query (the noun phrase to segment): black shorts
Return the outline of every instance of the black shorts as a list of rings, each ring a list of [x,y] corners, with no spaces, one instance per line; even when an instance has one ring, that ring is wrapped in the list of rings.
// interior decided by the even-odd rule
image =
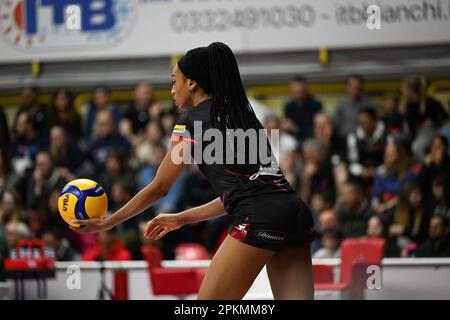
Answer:
[[[281,192],[272,194],[258,195],[241,200],[236,205],[232,213],[233,218],[233,222],[230,228],[229,233],[232,237],[242,242],[257,247],[277,251],[288,245],[303,245],[311,243],[314,240],[315,234],[313,218],[311,212],[305,203],[300,199],[296,193],[289,193]]]

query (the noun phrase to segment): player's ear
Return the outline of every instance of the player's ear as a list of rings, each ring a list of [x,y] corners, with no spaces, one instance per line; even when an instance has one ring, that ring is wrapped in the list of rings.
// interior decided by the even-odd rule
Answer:
[[[188,80],[188,89],[190,93],[195,93],[198,89],[198,84],[195,80],[189,79]]]

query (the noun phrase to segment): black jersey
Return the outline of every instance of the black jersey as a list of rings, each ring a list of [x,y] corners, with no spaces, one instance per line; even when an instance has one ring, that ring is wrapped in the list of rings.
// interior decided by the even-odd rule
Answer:
[[[224,152],[218,151],[212,147],[212,143],[219,145],[215,139],[211,138],[207,131],[214,128],[210,118],[211,99],[201,102],[197,107],[189,108],[185,111],[175,125],[171,139],[173,141],[189,141],[191,145],[191,157],[198,166],[222,201],[228,213],[233,215],[233,208],[242,199],[258,195],[282,192],[295,193],[293,189],[285,178],[271,152],[270,161],[261,162],[258,155],[257,162],[251,161],[252,155],[246,154],[244,163],[238,163],[237,158],[242,150],[233,149],[232,155],[233,161],[225,154],[230,141],[224,137],[222,143]],[[210,153],[223,161],[205,161],[204,156],[213,149],[215,151]],[[254,152],[255,144],[249,145],[250,141],[246,140],[246,149]],[[272,150],[265,135],[266,150]],[[260,150],[258,143],[256,149],[258,154]]]

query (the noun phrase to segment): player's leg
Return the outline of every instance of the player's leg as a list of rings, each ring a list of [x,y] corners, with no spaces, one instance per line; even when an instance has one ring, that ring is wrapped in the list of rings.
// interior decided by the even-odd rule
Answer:
[[[311,258],[310,245],[296,246],[287,246],[280,251],[274,254],[267,264],[267,271],[273,294],[275,299],[314,299],[314,287]]]
[[[228,235],[213,258],[201,286],[198,296],[198,300],[211,299],[242,299],[263,267],[273,255],[275,251],[254,247],[239,241]]]

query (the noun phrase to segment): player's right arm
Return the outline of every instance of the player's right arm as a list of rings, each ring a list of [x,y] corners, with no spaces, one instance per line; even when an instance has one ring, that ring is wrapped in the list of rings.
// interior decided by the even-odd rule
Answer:
[[[182,212],[174,214],[175,213],[160,213],[148,223],[144,234],[147,238],[156,240],[160,239],[169,232],[178,229],[184,225],[199,222],[223,215],[225,213],[225,209],[220,198],[219,197],[206,204],[186,210]]]
[[[93,233],[108,230],[142,212],[148,208],[158,200],[166,195],[170,188],[177,179],[185,167],[185,162],[181,161],[175,161],[172,156],[177,152],[173,149],[180,150],[191,151],[188,146],[189,142],[185,141],[172,141],[168,151],[160,165],[153,181],[138,193],[126,204],[114,214],[106,218],[102,219],[76,220],[73,221],[74,224],[85,225],[83,228],[71,228],[74,230],[83,233]]]

